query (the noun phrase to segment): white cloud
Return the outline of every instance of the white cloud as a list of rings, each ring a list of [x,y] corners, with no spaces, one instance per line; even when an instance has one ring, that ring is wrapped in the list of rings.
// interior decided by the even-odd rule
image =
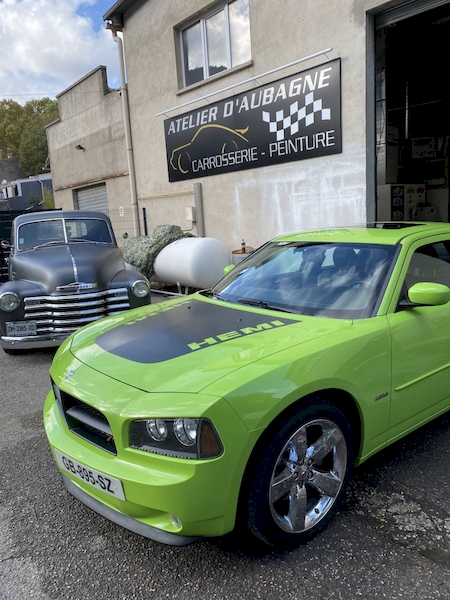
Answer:
[[[0,98],[10,97],[22,103],[41,94],[53,97],[99,65],[107,65],[108,82],[111,87],[119,87],[118,70],[117,45],[112,39],[112,33],[102,28],[98,32],[99,24],[94,25],[90,18],[77,14],[77,9],[83,8],[86,14],[87,5],[95,5],[98,0],[0,0]]]

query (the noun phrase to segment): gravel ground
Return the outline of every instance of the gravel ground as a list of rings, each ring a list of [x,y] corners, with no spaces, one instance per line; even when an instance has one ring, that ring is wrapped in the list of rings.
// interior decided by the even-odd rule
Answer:
[[[343,508],[324,533],[304,547],[290,552],[276,552],[253,546],[236,535],[205,541],[183,548],[161,546],[122,529],[92,512],[66,492],[47,444],[42,423],[43,401],[49,387],[48,371],[53,355],[51,351],[30,352],[21,356],[9,356],[0,351],[1,397],[3,416],[0,421],[0,598],[7,600],[31,599],[48,600],[181,598],[236,599],[351,599],[450,598],[450,416],[443,417],[385,451],[356,470]]]

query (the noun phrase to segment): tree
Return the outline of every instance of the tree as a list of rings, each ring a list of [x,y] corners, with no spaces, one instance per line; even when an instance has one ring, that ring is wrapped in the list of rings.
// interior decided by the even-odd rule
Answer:
[[[38,120],[30,123],[25,129],[22,135],[19,151],[20,159],[19,165],[27,175],[33,175],[42,173],[42,169],[48,154],[46,134],[44,127]]]
[[[9,154],[14,156],[18,156],[22,132],[25,124],[24,120],[25,114],[23,106],[12,100],[0,100],[0,153],[2,158],[7,158]]]
[[[12,100],[0,100],[0,154],[4,159],[10,155],[20,157],[20,165],[27,175],[42,174],[42,167],[48,154],[45,125],[58,118],[58,108],[57,101],[48,98],[28,100],[23,106]]]

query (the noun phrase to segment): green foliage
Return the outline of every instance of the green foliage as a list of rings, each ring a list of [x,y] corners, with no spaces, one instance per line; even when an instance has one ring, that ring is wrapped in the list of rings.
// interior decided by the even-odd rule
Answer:
[[[22,134],[19,150],[20,159],[19,163],[24,172],[28,175],[40,174],[48,154],[47,140],[45,130],[43,126],[40,122],[36,121],[29,124]]]
[[[41,207],[42,203],[42,196],[36,193],[32,193],[27,196],[27,201],[28,205],[32,207],[37,209]]]
[[[43,197],[41,193],[36,193],[34,192],[28,195],[26,199],[29,206],[30,206],[37,210],[48,210],[56,208],[55,207],[53,191],[44,186],[42,187],[43,193]]]
[[[46,210],[54,209],[55,207],[54,196],[53,192],[49,189],[45,187],[44,188],[44,200],[43,209]]]
[[[0,149],[2,158],[7,158],[9,152],[16,157],[19,152],[20,140],[23,129],[24,107],[13,100],[0,100]]]
[[[28,176],[42,173],[42,167],[48,155],[47,142],[44,126],[58,118],[58,108],[57,101],[49,98],[31,100],[22,105],[12,100],[0,100],[0,156],[5,158],[9,155],[20,157],[20,164]]]

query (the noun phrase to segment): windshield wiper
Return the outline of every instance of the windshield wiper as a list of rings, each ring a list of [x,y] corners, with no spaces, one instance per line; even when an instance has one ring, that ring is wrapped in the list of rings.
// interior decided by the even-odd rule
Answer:
[[[221,301],[225,302],[229,302],[231,301],[224,298],[219,294],[211,292],[213,291],[211,290],[204,290],[200,293],[206,297],[212,298],[212,299]]]
[[[211,293],[212,298],[216,300],[218,300],[224,302],[229,302],[231,301],[227,299],[222,297],[220,294],[213,294]]]
[[[100,244],[100,242],[92,240],[85,239],[79,238],[71,238],[67,241],[70,243],[73,242],[82,243],[86,243],[98,245]]]
[[[66,242],[62,240],[52,240],[54,241],[49,241],[45,243],[34,246],[34,249],[42,248],[48,246],[54,245],[58,245],[65,244]]]
[[[267,309],[294,314],[299,314],[295,311],[291,310],[272,305],[266,301],[261,301],[249,299],[242,298],[235,301],[237,303]]]

